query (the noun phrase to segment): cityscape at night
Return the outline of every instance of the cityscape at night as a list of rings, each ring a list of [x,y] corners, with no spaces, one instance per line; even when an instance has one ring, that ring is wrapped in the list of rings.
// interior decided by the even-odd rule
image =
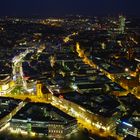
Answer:
[[[139,9],[140,1],[136,0],[133,1],[129,0],[127,2],[119,0],[112,2],[112,0],[105,1],[101,0],[79,0],[75,1],[51,0],[10,1],[6,0],[0,4],[0,140],[92,140],[140,140],[140,11]]]

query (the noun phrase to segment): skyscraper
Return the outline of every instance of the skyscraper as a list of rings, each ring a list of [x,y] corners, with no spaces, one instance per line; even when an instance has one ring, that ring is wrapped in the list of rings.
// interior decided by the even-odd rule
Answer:
[[[124,33],[125,29],[125,20],[126,20],[124,16],[120,15],[122,16],[119,16],[119,31],[122,35]]]

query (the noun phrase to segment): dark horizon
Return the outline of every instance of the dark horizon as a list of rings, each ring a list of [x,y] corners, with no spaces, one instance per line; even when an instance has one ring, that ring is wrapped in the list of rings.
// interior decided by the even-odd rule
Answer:
[[[58,17],[63,17],[69,15],[75,15],[94,16],[117,16],[121,14],[122,14],[129,17],[132,16],[136,17],[140,17],[140,12],[139,8],[140,2],[139,0],[133,0],[135,1],[130,0],[124,1],[126,0],[118,0],[114,1],[110,0],[75,0],[68,1],[64,0],[54,0],[39,0],[41,1],[35,0],[29,0],[31,1],[26,0],[22,1],[24,0],[19,1],[19,0],[10,1],[8,0],[4,0],[6,1],[2,1],[0,5],[0,17],[10,16],[11,17]]]

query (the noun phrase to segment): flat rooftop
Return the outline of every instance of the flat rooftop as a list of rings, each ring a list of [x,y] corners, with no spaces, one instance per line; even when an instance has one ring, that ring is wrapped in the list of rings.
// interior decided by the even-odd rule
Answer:
[[[110,117],[117,111],[118,111],[117,107],[120,105],[118,101],[109,95],[93,91],[94,92],[85,93],[81,94],[77,92],[70,92],[62,94],[61,94],[63,97],[65,99],[75,103],[92,112],[95,114],[102,115],[100,116],[106,117]]]
[[[26,106],[22,108],[13,118],[14,119],[26,120],[31,119],[29,120],[34,121],[47,122],[45,123],[52,122],[63,122],[64,124],[70,121],[74,120],[76,119],[72,117],[63,112],[55,107],[54,108],[51,104],[35,103],[29,103],[25,105]]]
[[[15,100],[10,98],[2,97],[0,99],[0,119],[1,119],[10,113],[14,108],[18,106],[18,102],[19,104],[21,100]]]

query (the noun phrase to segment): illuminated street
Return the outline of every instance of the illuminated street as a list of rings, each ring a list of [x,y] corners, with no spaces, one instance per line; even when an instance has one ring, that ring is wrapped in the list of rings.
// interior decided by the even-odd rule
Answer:
[[[89,17],[77,15],[63,18],[42,18],[38,19],[18,18],[8,18],[0,20],[0,34],[2,39],[0,45],[4,47],[1,49],[0,74],[0,130],[1,134],[5,132],[10,135],[28,138],[63,139],[73,139],[73,137],[80,138],[79,134],[85,134],[86,140],[91,139],[96,140],[124,140],[128,137],[140,138],[140,131],[139,127],[140,121],[140,70],[139,23],[139,19],[128,18],[122,15],[115,17]],[[133,25],[138,24],[136,27]]]

